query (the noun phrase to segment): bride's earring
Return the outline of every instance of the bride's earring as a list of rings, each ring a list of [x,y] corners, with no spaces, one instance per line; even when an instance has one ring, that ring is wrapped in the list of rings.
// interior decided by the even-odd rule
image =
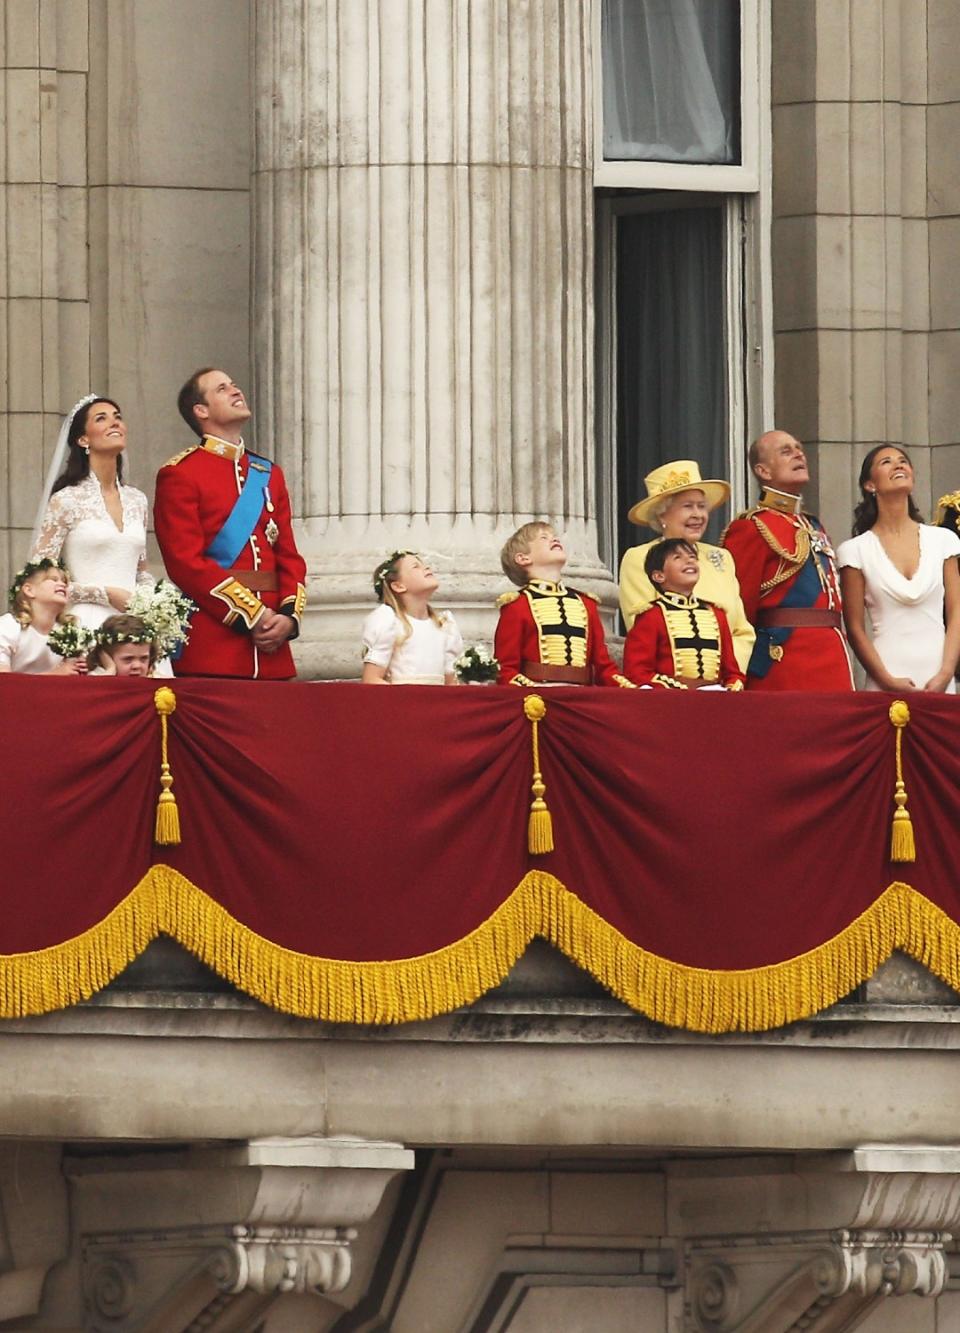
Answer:
[[[80,445],[85,455],[89,458],[90,452],[89,445]]]

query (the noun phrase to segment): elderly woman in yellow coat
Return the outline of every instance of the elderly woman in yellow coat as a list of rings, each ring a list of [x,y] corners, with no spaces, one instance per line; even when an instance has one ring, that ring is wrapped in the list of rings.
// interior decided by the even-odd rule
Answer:
[[[740,670],[745,671],[754,645],[755,632],[745,613],[732,557],[728,551],[701,541],[711,511],[727,501],[731,489],[726,481],[701,478],[698,464],[690,459],[666,463],[646,476],[647,496],[632,507],[628,515],[631,522],[651,528],[660,538],[675,537],[686,539],[697,547],[701,573],[693,595],[718,606],[725,612],[732,634],[734,651]],[[656,593],[644,571],[645,557],[653,541],[626,550],[620,568],[620,603],[627,630],[632,626],[635,617],[652,605]]]

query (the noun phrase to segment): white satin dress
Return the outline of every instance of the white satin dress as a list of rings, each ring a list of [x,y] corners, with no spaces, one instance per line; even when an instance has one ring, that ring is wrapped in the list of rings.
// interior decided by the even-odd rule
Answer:
[[[909,580],[893,565],[877,536],[871,530],[842,543],[837,550],[838,566],[860,569],[865,585],[865,602],[872,626],[874,646],[890,675],[912,679],[919,689],[941,669],[945,636],[944,615],[944,565],[946,560],[960,556],[960,538],[950,530],[923,524],[919,527],[920,563],[916,573]],[[882,688],[868,676],[865,688],[874,691]],[[951,680],[946,693],[956,693],[956,682]]]

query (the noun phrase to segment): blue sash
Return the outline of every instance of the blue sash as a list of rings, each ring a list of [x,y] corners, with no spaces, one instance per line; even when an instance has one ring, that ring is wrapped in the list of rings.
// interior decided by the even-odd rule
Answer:
[[[814,606],[822,589],[818,567],[820,563],[819,553],[811,551],[811,555],[802,567],[781,601],[777,604],[777,608],[809,608]],[[747,669],[749,675],[762,679],[767,675],[774,664],[774,660],[769,653],[771,645],[784,646],[793,633],[792,627],[757,627],[756,640]],[[829,561],[825,572],[829,577]]]
[[[265,493],[269,484],[273,464],[255,454],[248,454],[248,473],[242,489],[224,524],[208,546],[205,554],[223,568],[230,568],[255,530],[263,509]]]

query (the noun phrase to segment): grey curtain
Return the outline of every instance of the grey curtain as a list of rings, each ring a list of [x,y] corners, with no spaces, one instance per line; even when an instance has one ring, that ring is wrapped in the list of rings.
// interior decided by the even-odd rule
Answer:
[[[602,26],[604,157],[608,159],[646,160],[691,163],[728,164],[740,161],[739,118],[739,0],[603,0]]]
[[[646,494],[643,478],[652,469],[673,459],[696,459],[705,478],[727,477],[727,428],[723,286],[723,217],[719,206],[689,209],[622,216],[617,220],[617,467],[620,558],[626,548],[651,538],[626,520],[627,509]],[[728,518],[720,510],[712,520],[705,539],[714,540]]]

